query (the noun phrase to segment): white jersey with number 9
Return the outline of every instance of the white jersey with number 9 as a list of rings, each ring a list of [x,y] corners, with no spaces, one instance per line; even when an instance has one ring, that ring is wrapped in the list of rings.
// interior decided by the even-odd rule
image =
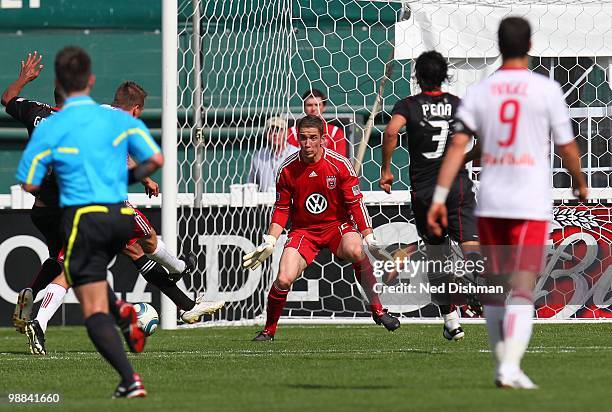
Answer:
[[[500,69],[491,76],[469,88],[458,109],[457,118],[479,138],[482,146],[482,169],[476,215],[486,217],[517,219],[548,220],[552,219],[552,189],[550,161],[551,133],[555,144],[562,145],[570,143],[574,138],[567,107],[559,84],[544,76],[525,70],[514,70]]]

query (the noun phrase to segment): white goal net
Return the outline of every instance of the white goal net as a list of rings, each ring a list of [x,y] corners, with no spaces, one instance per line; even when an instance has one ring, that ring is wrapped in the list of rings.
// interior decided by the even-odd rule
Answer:
[[[409,205],[409,181],[406,136],[402,134],[393,161],[394,193],[388,196],[378,189],[382,134],[395,101],[417,91],[411,76],[412,61],[423,51],[437,49],[449,60],[453,80],[445,88],[461,97],[466,87],[494,71],[501,64],[495,38],[499,20],[508,14],[527,17],[533,28],[532,69],[558,81],[563,87],[582,155],[582,161],[593,199],[588,205],[578,205],[571,200],[570,177],[563,169],[560,158],[551,153],[556,204],[549,263],[538,284],[537,317],[569,319],[611,317],[611,257],[612,221],[610,209],[612,174],[612,5],[601,1],[432,1],[280,0],[178,0],[178,33],[162,33],[166,36],[176,35],[178,72],[167,74],[178,76],[177,195],[164,197],[164,208],[177,208],[177,250],[192,251],[198,255],[199,271],[184,283],[187,290],[195,294],[205,293],[209,300],[226,300],[226,308],[206,322],[235,324],[261,321],[265,315],[266,295],[275,277],[284,241],[280,240],[271,260],[253,272],[241,269],[242,254],[258,244],[269,223],[275,193],[261,192],[248,181],[252,155],[266,145],[265,120],[278,115],[290,126],[303,114],[301,94],[315,87],[329,97],[324,118],[344,131],[347,142],[347,157],[360,164],[361,186],[377,235],[385,243],[405,246],[419,242]],[[323,252],[291,289],[283,318],[307,322],[361,320],[369,319],[369,312],[350,265]],[[411,308],[391,307],[405,318],[425,319],[440,316],[434,303]],[[176,317],[176,308],[165,305],[162,316]],[[594,254],[579,255],[582,247],[596,248]],[[478,179],[478,164],[472,165],[473,178]],[[571,258],[580,255],[579,265]]]

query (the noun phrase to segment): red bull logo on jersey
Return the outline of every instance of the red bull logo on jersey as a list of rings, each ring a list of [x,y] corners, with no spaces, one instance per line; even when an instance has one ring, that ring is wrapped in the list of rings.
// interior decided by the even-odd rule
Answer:
[[[485,152],[482,156],[482,165],[497,165],[520,166],[535,166],[535,160],[530,154],[526,153],[520,155],[516,155],[512,153],[506,153],[499,156],[489,153]]]

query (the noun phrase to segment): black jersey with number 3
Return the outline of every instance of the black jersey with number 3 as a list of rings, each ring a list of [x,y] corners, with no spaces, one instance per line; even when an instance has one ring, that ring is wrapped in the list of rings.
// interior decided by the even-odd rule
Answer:
[[[447,145],[453,120],[460,102],[457,96],[442,92],[425,92],[399,100],[393,108],[392,115],[402,115],[406,120],[406,131],[410,161],[409,170],[412,190],[419,190],[427,186],[435,185],[437,177]],[[464,167],[463,173],[467,173]]]
[[[47,104],[26,99],[22,97],[15,97],[9,101],[6,107],[6,112],[16,120],[23,124],[27,129],[30,138],[36,126],[57,111],[57,109]],[[37,197],[48,207],[59,207],[59,189],[53,172],[51,169],[42,181]]]

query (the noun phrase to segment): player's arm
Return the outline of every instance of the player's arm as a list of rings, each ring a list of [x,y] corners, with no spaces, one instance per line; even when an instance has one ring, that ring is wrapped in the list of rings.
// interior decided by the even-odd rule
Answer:
[[[575,140],[567,107],[561,87],[556,83],[547,96],[549,100],[547,106],[549,112],[552,138],[558,153],[562,159],[563,165],[568,171],[572,178],[572,185],[574,194],[582,202],[586,201],[588,196],[588,188],[581,170],[580,161],[580,153],[578,145]]]
[[[289,184],[288,184],[286,175],[281,168],[277,176],[276,193],[277,198],[272,216],[272,221],[267,232],[263,237],[263,243],[258,246],[255,250],[243,256],[243,266],[244,268],[253,270],[260,266],[272,253],[278,239],[282,233],[288,221],[290,212],[291,202],[291,193]]]
[[[131,184],[137,182],[142,181],[151,174],[163,166],[163,157],[159,147],[151,135],[148,129],[141,120],[130,118],[131,122],[126,131],[128,143],[128,154],[138,163],[135,167],[129,170],[128,177],[128,183]]]
[[[443,161],[438,177],[437,184],[433,196],[432,203],[427,216],[428,226],[429,230],[436,236],[442,236],[443,230],[442,228],[447,226],[447,216],[445,202],[453,182],[458,172],[464,165],[464,156],[466,148],[470,140],[470,135],[463,132],[459,132],[454,135]]]
[[[378,243],[374,236],[371,218],[363,201],[363,196],[359,186],[359,180],[352,166],[349,164],[343,174],[340,184],[340,188],[346,207],[353,219],[363,237],[364,244],[377,258],[381,258]]]
[[[145,192],[150,198],[159,196],[159,184],[149,177],[145,177],[141,182],[145,190]],[[128,170],[131,170],[137,167],[137,163],[128,155]]]
[[[21,184],[24,190],[31,193],[37,192],[52,160],[52,151],[49,143],[49,137],[46,132],[48,128],[42,127],[37,127],[24,152],[18,166],[16,177]]]
[[[394,178],[394,176],[391,171],[391,164],[393,153],[397,146],[399,130],[406,125],[406,117],[401,114],[393,114],[393,115],[385,130],[382,145],[382,155],[381,176],[379,182],[379,186],[387,193],[391,193],[391,188]]]
[[[557,151],[562,159],[562,164],[568,171],[572,178],[572,186],[574,190],[574,195],[582,202],[586,202],[588,195],[588,189],[583,175],[581,170],[580,159],[580,153],[578,145],[575,140],[564,145],[557,146]]]
[[[41,72],[44,66],[40,63],[43,55],[38,55],[37,50],[32,53],[28,54],[28,57],[25,62],[21,60],[21,67],[20,72],[16,80],[9,84],[2,94],[1,99],[2,105],[7,106],[10,101],[19,95],[26,84],[36,79]]]
[[[480,140],[476,139],[475,143],[471,150],[467,153],[465,154],[464,159],[464,164],[466,164],[478,159],[480,159],[481,155],[481,147]]]

